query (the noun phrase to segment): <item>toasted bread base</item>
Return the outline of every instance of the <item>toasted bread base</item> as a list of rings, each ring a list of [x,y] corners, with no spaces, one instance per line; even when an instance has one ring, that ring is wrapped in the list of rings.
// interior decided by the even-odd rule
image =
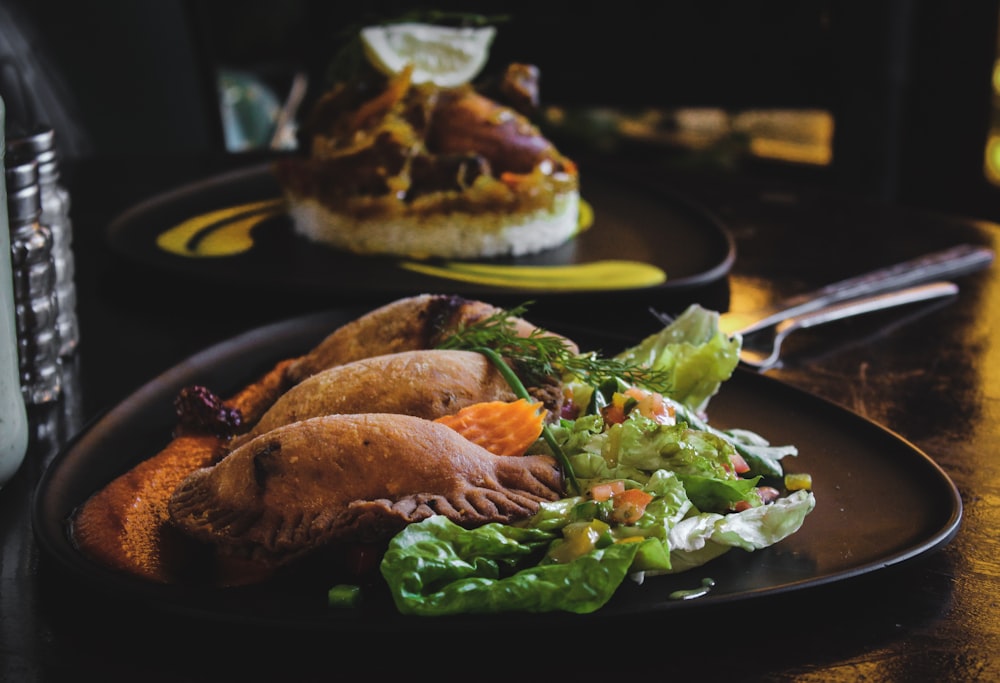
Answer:
[[[571,190],[555,195],[552,207],[517,213],[457,212],[438,214],[402,214],[389,217],[360,218],[332,210],[315,199],[306,197],[291,197],[289,207],[295,232],[310,240],[355,253],[390,255],[414,258],[438,258],[465,259],[528,255],[560,246],[578,233],[579,191]]]

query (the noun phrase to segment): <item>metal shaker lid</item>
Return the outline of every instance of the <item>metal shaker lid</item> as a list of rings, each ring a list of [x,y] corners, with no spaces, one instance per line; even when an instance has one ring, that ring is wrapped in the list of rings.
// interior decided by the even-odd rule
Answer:
[[[58,164],[54,130],[48,126],[43,124],[27,129],[17,129],[10,131],[7,138],[6,147],[8,162],[13,164],[32,159],[38,161],[38,175],[43,179],[49,176],[58,174]]]
[[[5,169],[5,173],[9,219],[13,223],[33,222],[39,220],[41,213],[41,199],[39,182],[38,163],[34,160],[23,161],[11,160]]]

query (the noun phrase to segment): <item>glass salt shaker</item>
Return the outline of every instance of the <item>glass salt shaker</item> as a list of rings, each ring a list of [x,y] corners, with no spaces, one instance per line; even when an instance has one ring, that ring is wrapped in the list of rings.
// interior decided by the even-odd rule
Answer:
[[[40,223],[41,207],[37,161],[9,162],[5,169],[9,231],[21,382],[25,403],[32,405],[57,400],[61,393],[62,364],[58,328],[58,306],[55,267],[52,251],[52,236],[50,230]]]
[[[39,125],[31,129],[16,133],[7,139],[7,152],[11,162],[35,159],[38,163],[38,172],[42,213],[39,221],[52,232],[52,251],[56,274],[56,291],[59,309],[58,324],[61,343],[60,354],[65,357],[74,352],[79,342],[79,329],[76,311],[75,264],[72,248],[72,225],[70,217],[70,194],[61,183],[58,155],[55,143],[55,131],[49,126]]]
[[[8,222],[6,188],[5,183],[0,183],[0,487],[4,486],[20,468],[26,454],[29,438],[29,428],[25,402],[21,391],[18,352],[16,318],[13,287],[12,265]],[[4,103],[0,98],[0,171],[4,166]]]

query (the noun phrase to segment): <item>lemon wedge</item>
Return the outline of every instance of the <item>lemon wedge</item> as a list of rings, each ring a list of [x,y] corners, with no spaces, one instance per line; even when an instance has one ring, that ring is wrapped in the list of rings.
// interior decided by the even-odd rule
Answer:
[[[412,83],[430,82],[440,87],[456,87],[469,82],[478,75],[486,63],[495,33],[494,27],[460,28],[418,23],[399,23],[367,27],[361,30],[360,35],[366,56],[375,68],[389,76],[398,75],[408,64],[413,64]]]

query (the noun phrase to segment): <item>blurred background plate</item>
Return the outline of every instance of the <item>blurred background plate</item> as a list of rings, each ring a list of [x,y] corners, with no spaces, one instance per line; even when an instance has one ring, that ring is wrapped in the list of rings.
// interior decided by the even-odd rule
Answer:
[[[734,241],[725,227],[709,210],[677,194],[636,187],[601,175],[596,169],[582,170],[582,197],[593,212],[593,225],[564,246],[526,257],[461,262],[462,266],[483,264],[499,268],[510,285],[459,280],[446,267],[441,276],[413,271],[406,264],[445,266],[391,257],[360,256],[313,243],[294,234],[281,200],[280,190],[266,162],[196,182],[148,199],[119,215],[108,228],[109,245],[126,261],[147,271],[224,287],[310,295],[329,294],[364,302],[424,292],[456,294],[499,301],[539,296],[569,297],[643,292],[651,297],[696,289],[724,280],[735,258]],[[593,265],[605,261],[635,261],[635,272],[662,271],[667,278],[661,283],[614,286],[604,276],[585,280],[569,290],[561,279],[551,286],[523,278],[542,269]],[[167,239],[173,247],[160,246]]]

